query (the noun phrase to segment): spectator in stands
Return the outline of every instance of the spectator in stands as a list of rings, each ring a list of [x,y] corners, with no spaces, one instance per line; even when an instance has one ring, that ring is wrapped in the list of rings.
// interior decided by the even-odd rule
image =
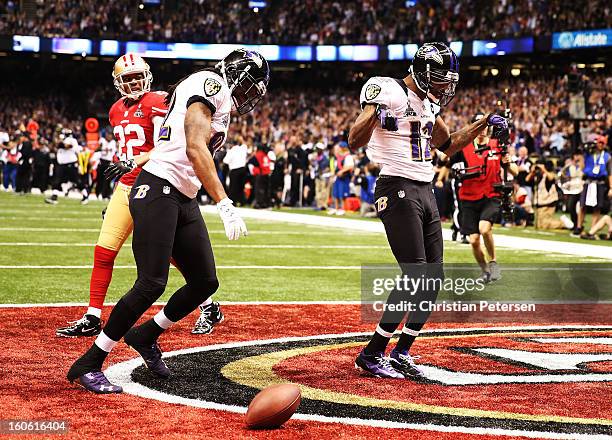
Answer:
[[[97,178],[95,191],[98,198],[109,199],[112,192],[110,181],[104,178],[104,172],[112,162],[114,157],[118,150],[116,142],[111,131],[107,130],[104,137],[100,137],[99,144],[100,157],[97,169]]]
[[[302,206],[303,200],[304,176],[308,168],[308,156],[306,152],[299,143],[297,136],[291,136],[287,145],[288,164],[291,176],[290,195],[289,206]]]
[[[567,211],[570,215],[571,220],[574,225],[574,229],[572,233],[575,235],[581,234],[578,228],[578,213],[580,197],[583,190],[584,183],[583,178],[583,170],[584,166],[582,153],[575,151],[572,155],[571,159],[568,159],[566,164],[561,170],[559,174],[562,191],[566,198],[566,203]]]
[[[344,202],[350,194],[350,183],[353,170],[355,165],[354,160],[349,151],[349,147],[347,141],[340,141],[335,148],[334,167],[331,167],[334,176],[332,192],[334,203],[334,209],[328,210],[328,214],[333,215],[333,214],[341,216],[345,214],[344,206]]]
[[[373,218],[377,215],[374,203],[374,193],[375,185],[379,172],[378,168],[374,163],[369,163],[364,168],[355,170],[357,174],[356,184],[360,187],[360,215],[363,217]]]
[[[32,183],[32,165],[33,147],[30,138],[30,133],[26,131],[21,133],[17,141],[17,147],[19,151],[19,157],[16,181],[16,191],[22,193],[26,194],[31,191]]]
[[[328,207],[328,203],[330,195],[330,181],[331,177],[330,170],[330,162],[329,151],[322,142],[318,142],[315,146],[314,158],[314,162],[316,202],[316,208],[319,210],[326,210]]]
[[[248,148],[242,136],[238,136],[235,144],[228,149],[223,162],[229,166],[229,196],[236,206],[243,206],[245,203],[244,188],[247,176],[247,167],[246,167],[248,152]]]
[[[17,143],[21,135],[18,131],[14,136],[12,140],[8,141],[7,145],[3,147],[2,156],[3,154],[2,162],[4,163],[3,170],[3,191],[16,191],[17,171],[18,170],[19,154]]]
[[[270,203],[270,177],[271,173],[270,160],[266,146],[259,144],[257,150],[254,156],[254,160],[255,166],[252,173],[254,177],[255,185],[255,202],[252,206],[257,209],[264,209],[269,207]]]
[[[32,187],[38,189],[40,193],[44,193],[48,187],[49,173],[51,164],[50,151],[47,139],[45,138],[40,138],[37,144],[35,144],[33,152],[33,172]]]

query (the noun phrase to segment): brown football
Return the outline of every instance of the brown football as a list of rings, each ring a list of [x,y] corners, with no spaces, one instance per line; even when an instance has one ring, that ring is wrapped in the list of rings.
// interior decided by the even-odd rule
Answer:
[[[248,428],[253,429],[277,428],[290,419],[297,409],[301,400],[301,392],[299,387],[293,384],[280,384],[267,387],[258,393],[251,402],[246,412],[245,421]]]

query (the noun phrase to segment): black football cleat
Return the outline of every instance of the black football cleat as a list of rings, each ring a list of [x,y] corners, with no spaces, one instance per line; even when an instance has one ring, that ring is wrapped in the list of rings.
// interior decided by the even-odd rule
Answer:
[[[223,322],[224,316],[221,310],[218,302],[213,302],[206,306],[200,306],[200,315],[196,322],[192,331],[190,332],[193,334],[211,334],[215,325]]]
[[[403,374],[405,378],[412,377],[419,377],[424,375],[423,370],[419,366],[415,364],[414,360],[419,358],[419,356],[412,356],[407,353],[402,353],[392,350],[389,357],[389,361],[392,367],[397,371]]]
[[[143,343],[137,340],[137,333],[136,333],[133,328],[124,336],[125,343],[140,354],[147,368],[155,375],[161,378],[166,378],[170,377],[171,373],[162,358],[162,352],[160,346],[156,341],[152,343]]]
[[[68,322],[68,326],[63,327],[56,329],[56,336],[63,337],[85,337],[98,335],[102,329],[102,321],[97,317],[93,315],[85,314],[81,319]]]

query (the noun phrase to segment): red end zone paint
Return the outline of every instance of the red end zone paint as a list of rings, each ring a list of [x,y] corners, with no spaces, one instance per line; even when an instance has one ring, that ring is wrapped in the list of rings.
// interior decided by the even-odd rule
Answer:
[[[383,380],[365,376],[358,370],[349,369],[361,348],[345,348],[321,351],[287,359],[275,366],[274,371],[284,379],[316,388],[368,397],[431,405],[479,409],[483,410],[587,418],[612,418],[609,384],[582,382],[535,384],[454,385],[426,384],[409,380],[400,382],[390,379]],[[512,340],[513,336],[479,336],[466,338],[434,338],[417,340],[411,352],[422,357],[416,362],[445,368],[456,371],[501,374],[538,374],[544,371],[533,368],[514,366],[506,362],[491,360],[474,355],[456,351],[456,348],[483,347],[497,347],[550,352],[572,352],[575,344],[546,344],[524,343]],[[612,331],[606,333],[596,332],[580,333],[579,336],[603,336],[612,337]],[[576,333],[555,333],[540,333],[536,336],[577,336]],[[587,353],[600,346],[579,346],[579,352]],[[603,371],[599,368],[593,372],[612,373],[612,369]],[[608,346],[605,351],[612,352],[612,348]],[[327,365],[324,371],[320,365]]]
[[[453,433],[399,430],[290,420],[281,431],[248,432],[243,429],[243,415],[168,404],[128,395],[110,396],[99,396],[87,393],[67,383],[65,375],[72,362],[93,343],[93,339],[60,339],[54,336],[55,328],[83,314],[83,308],[60,308],[0,309],[3,348],[0,352],[0,361],[2,376],[2,396],[0,407],[3,419],[66,419],[71,426],[67,438],[131,438],[142,437],[185,438],[194,436],[228,438],[286,438],[337,437],[338,431],[348,437],[397,439],[459,439],[484,437]],[[372,331],[372,324],[359,324],[359,306],[333,305],[268,305],[264,306],[240,305],[223,307],[227,320],[209,336],[194,336],[189,333],[196,316],[192,315],[165,334],[160,341],[164,351],[235,341],[362,331]],[[134,354],[121,342],[109,358],[109,365],[133,358]],[[444,328],[476,326],[480,324],[436,325]],[[105,308],[103,318],[108,316],[111,308]],[[155,307],[146,317],[150,316],[160,308]]]

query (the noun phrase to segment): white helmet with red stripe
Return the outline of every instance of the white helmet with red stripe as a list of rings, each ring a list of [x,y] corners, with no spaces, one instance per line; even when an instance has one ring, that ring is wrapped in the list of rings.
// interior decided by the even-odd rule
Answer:
[[[121,57],[115,62],[112,75],[116,89],[120,92],[122,96],[132,99],[137,99],[150,90],[153,77],[149,66],[141,56],[133,53],[127,53]]]

